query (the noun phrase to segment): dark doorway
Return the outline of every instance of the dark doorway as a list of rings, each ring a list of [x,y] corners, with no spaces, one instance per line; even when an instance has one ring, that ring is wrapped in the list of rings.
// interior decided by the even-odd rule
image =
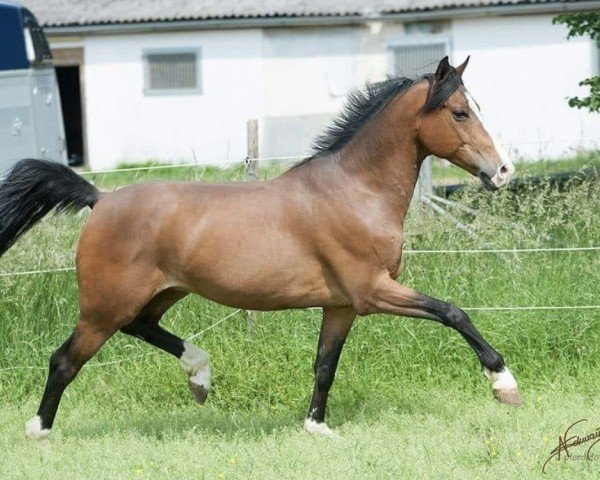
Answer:
[[[73,166],[82,165],[84,160],[84,143],[80,75],[80,66],[57,66],[56,71],[61,99],[61,103],[63,115],[69,164]]]

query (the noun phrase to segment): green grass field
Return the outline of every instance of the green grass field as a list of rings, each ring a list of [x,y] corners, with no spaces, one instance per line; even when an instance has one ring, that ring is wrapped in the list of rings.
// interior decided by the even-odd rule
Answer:
[[[571,433],[583,435],[599,429],[600,310],[472,311],[472,320],[491,344],[501,352],[519,382],[525,403],[520,409],[496,403],[473,353],[456,332],[427,321],[380,316],[358,319],[344,351],[329,403],[329,423],[340,435],[335,438],[313,438],[300,429],[312,389],[312,366],[319,326],[319,313],[313,310],[262,313],[250,328],[243,311],[211,329],[215,322],[234,311],[191,296],[169,311],[162,324],[184,338],[203,332],[193,341],[212,354],[214,387],[205,406],[197,406],[188,391],[184,374],[175,359],[125,335],[116,335],[83,370],[64,396],[51,439],[39,443],[24,438],[24,422],[35,413],[43,388],[49,354],[69,335],[77,316],[77,292],[73,272],[48,274],[0,277],[0,478],[106,479],[169,478],[409,478],[541,478],[541,468],[569,424],[584,418],[589,420]],[[600,251],[520,254],[408,254],[402,283],[465,307],[600,305]],[[406,249],[524,248],[600,245],[600,184],[590,180],[561,192],[538,185],[516,195],[510,192],[483,193],[470,187],[455,200],[481,212],[476,216],[459,216],[478,234],[474,237],[459,231],[449,219],[418,208],[410,216]],[[72,266],[78,235],[87,214],[50,217],[27,234],[0,262],[0,273]],[[600,461],[573,460],[549,462],[546,478],[598,478]],[[243,169],[187,171],[194,179],[243,179]],[[116,174],[94,181],[106,189],[148,177]],[[161,177],[181,178],[185,172],[170,173]],[[587,446],[573,448],[572,454],[585,453]],[[265,178],[277,172],[274,168],[260,174]]]

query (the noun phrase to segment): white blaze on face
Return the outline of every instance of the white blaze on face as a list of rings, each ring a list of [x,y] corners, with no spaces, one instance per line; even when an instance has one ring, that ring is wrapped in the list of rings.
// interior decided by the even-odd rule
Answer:
[[[496,173],[491,179],[494,184],[498,187],[504,186],[509,182],[511,177],[515,170],[514,166],[505,148],[500,143],[494,135],[490,133],[486,126],[479,107],[469,92],[465,90],[465,95],[470,109],[479,120],[482,126],[491,139],[495,149],[500,159],[500,165],[498,165]]]

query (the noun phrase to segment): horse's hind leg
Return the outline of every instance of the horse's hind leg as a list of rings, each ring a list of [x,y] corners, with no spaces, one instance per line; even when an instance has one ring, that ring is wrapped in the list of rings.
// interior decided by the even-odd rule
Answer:
[[[80,317],[72,334],[63,345],[56,350],[50,358],[48,379],[37,415],[26,423],[26,436],[33,438],[42,438],[49,435],[63,392],[72,381],[86,362],[91,359],[108,339],[120,328],[133,320],[152,296],[153,282],[146,279],[151,278],[152,273],[142,269],[119,269],[120,276],[110,270],[102,271],[97,268],[93,270],[93,275],[83,272],[78,264],[78,279],[80,299]],[[130,288],[122,288],[126,284]]]
[[[153,298],[143,309],[133,322],[121,328],[122,332],[140,339],[180,359],[184,370],[189,377],[188,384],[193,395],[198,403],[203,404],[209,392],[211,383],[210,357],[206,352],[172,334],[158,325],[159,320],[169,307],[185,296],[187,292],[175,290],[165,290]]]
[[[50,358],[48,379],[37,415],[26,423],[26,435],[31,438],[41,438],[49,436],[62,395],[67,386],[71,383],[84,364],[91,359],[114,332],[109,328],[100,328],[80,317],[74,331],[64,344],[55,351]]]

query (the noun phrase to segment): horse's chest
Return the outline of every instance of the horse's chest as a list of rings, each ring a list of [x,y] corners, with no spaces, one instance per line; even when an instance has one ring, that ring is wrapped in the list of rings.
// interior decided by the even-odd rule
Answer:
[[[381,267],[385,268],[389,273],[391,277],[396,278],[400,273],[402,269],[402,258],[403,236],[400,232],[399,234],[389,234],[375,240],[373,249],[375,253],[377,260]]]

